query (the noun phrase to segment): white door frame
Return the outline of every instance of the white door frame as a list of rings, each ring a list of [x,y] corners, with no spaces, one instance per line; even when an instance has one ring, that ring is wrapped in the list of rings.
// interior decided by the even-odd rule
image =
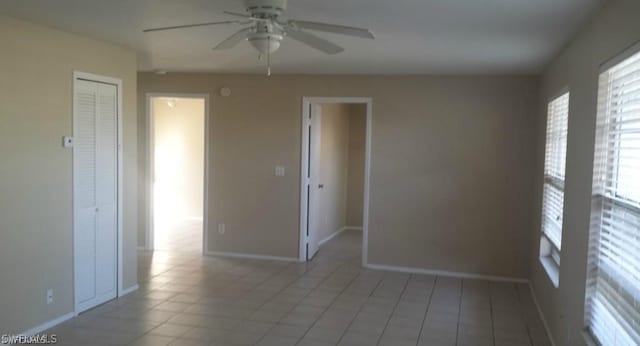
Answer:
[[[123,106],[122,79],[82,72],[74,70],[73,75],[72,107],[73,117],[73,137],[77,134],[76,128],[77,122],[77,109],[75,100],[76,90],[76,82],[80,80],[84,80],[115,85],[117,89],[117,154],[117,242],[117,288],[116,297],[120,297],[124,293],[123,282],[123,219]],[[76,211],[75,166],[75,148],[72,156],[73,176],[72,181],[73,189],[73,242],[74,274],[73,278],[74,282],[74,315],[78,316],[79,310],[79,304],[77,295],[79,279],[75,276],[78,274],[78,239],[76,223]]]
[[[363,221],[362,266],[366,266],[367,262],[368,246],[369,195],[371,152],[372,116],[372,98],[368,97],[303,97],[302,106],[302,120],[301,133],[302,137],[301,146],[300,187],[300,211],[299,244],[299,262],[306,262],[306,247],[307,241],[306,228],[308,216],[307,211],[307,204],[308,200],[306,184],[308,184],[307,173],[309,158],[308,152],[309,138],[309,134],[307,130],[310,122],[310,104],[365,104],[367,108],[366,113],[366,125],[364,178]]]
[[[146,124],[147,146],[146,175],[148,208],[147,207],[145,237],[145,250],[154,250],[153,203],[153,176],[152,176],[154,164],[154,138],[153,107],[152,99],[160,97],[179,98],[204,99],[205,103],[204,126],[204,177],[203,185],[204,189],[203,194],[203,225],[202,248],[202,254],[205,254],[208,241],[208,216],[209,192],[209,148],[210,142],[209,135],[210,95],[207,93],[146,93]]]

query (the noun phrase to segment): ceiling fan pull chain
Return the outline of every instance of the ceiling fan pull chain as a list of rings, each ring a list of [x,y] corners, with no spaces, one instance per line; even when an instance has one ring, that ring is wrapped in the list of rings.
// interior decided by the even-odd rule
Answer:
[[[268,46],[267,53],[267,76],[269,77],[271,74],[270,58],[271,52],[271,38],[272,37],[268,36],[267,41]]]

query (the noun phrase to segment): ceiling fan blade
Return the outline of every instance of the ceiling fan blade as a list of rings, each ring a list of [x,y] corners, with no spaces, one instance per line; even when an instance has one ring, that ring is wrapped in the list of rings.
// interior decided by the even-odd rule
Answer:
[[[324,23],[307,21],[297,20],[291,20],[287,22],[299,28],[317,31],[321,31],[352,36],[371,39],[375,39],[374,34],[368,29],[347,26],[330,24]]]
[[[158,31],[170,30],[187,28],[205,26],[217,25],[228,24],[242,24],[244,23],[237,20],[233,20],[231,21],[226,21],[212,22],[192,24],[175,26],[163,27],[148,29],[143,30],[144,33]]]
[[[330,55],[336,54],[344,51],[344,48],[312,34],[298,29],[290,29],[292,28],[286,30],[286,34],[292,38]]]
[[[245,19],[250,20],[257,20],[257,18],[254,18],[247,14],[240,13],[229,11],[224,11],[222,12],[228,15],[245,18]]]
[[[235,33],[217,45],[212,49],[217,50],[228,49],[234,47],[243,40],[247,38],[247,33],[255,28],[249,27],[240,30]]]

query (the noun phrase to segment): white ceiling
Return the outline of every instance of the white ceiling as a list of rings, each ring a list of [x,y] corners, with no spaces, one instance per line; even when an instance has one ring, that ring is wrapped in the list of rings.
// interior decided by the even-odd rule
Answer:
[[[562,48],[602,4],[604,0],[290,0],[284,17],[370,28],[376,35],[376,41],[322,33],[317,34],[345,47],[345,52],[330,57],[288,38],[272,57],[273,73],[375,74],[526,74],[539,72]],[[212,51],[211,47],[237,30],[237,26],[215,26],[142,34],[144,28],[230,19],[222,10],[243,12],[243,0],[1,0],[0,13],[76,33],[128,46],[137,50],[139,70],[195,71],[257,73],[264,73],[263,62],[258,62],[255,51],[245,42],[230,51]]]

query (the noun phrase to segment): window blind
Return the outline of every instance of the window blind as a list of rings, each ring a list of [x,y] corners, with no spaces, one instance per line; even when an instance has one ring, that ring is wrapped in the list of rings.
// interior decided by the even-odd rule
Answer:
[[[602,345],[640,345],[640,52],[601,74],[599,80],[598,109],[594,170],[590,241],[589,266],[585,312],[585,321],[590,332]]]
[[[564,195],[564,185],[566,161],[566,152],[568,125],[569,93],[566,93],[561,96],[553,100],[548,104],[546,138],[542,216],[542,232],[559,252],[561,248],[562,226]]]

